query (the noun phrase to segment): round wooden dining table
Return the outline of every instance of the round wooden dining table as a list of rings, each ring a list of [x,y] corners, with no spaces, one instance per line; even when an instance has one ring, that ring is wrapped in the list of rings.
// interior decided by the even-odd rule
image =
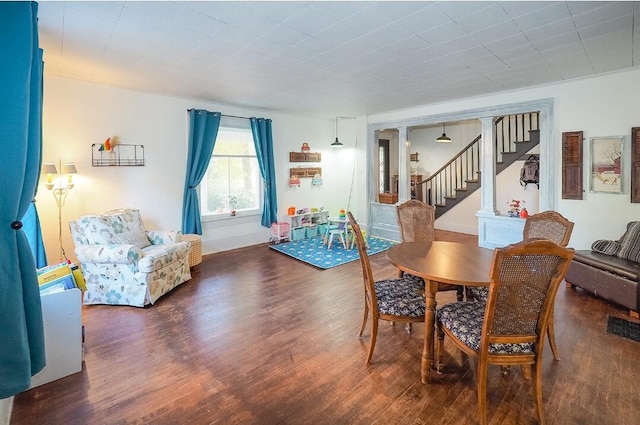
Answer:
[[[494,250],[469,244],[441,241],[431,242],[403,242],[389,248],[386,252],[387,257],[394,266],[403,271],[423,278],[425,282],[425,298],[426,306],[424,332],[424,342],[421,365],[421,378],[423,383],[429,383],[429,374],[434,365],[434,335],[435,325],[436,295],[438,288],[438,282],[470,286],[488,286],[490,281],[490,272],[493,260]]]

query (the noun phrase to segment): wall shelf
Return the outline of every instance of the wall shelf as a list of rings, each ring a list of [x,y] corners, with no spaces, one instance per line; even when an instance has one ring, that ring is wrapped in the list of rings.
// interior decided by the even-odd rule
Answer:
[[[300,178],[307,177],[313,178],[317,174],[322,174],[321,167],[298,167],[294,168],[290,168],[290,177],[296,176]]]
[[[98,143],[99,144],[92,144],[92,166],[97,167],[120,166],[145,166],[144,145],[122,144],[118,144],[109,151],[100,150],[102,144]]]
[[[289,162],[321,162],[321,153],[317,152],[290,152],[289,157]]]

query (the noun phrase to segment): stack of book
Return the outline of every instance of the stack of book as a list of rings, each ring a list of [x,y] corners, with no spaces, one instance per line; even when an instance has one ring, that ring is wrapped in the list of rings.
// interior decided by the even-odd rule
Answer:
[[[77,265],[65,262],[44,267],[37,270],[38,281],[41,295],[49,294],[63,291],[75,288],[85,289],[84,280],[81,272]]]

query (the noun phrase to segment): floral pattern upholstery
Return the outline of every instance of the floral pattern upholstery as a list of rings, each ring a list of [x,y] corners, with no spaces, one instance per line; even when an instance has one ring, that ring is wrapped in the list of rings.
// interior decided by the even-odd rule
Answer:
[[[84,294],[84,304],[104,304],[127,305],[142,307],[153,303],[161,296],[191,278],[188,258],[191,247],[189,242],[181,240],[181,231],[169,231],[145,230],[139,210],[135,209],[118,209],[99,215],[87,215],[70,222],[70,228],[75,247],[75,253],[80,264],[87,288]],[[120,235],[139,232],[141,237],[149,239],[149,245],[142,248],[136,245],[119,243]]]
[[[425,300],[416,289],[415,283],[408,279],[391,279],[376,281],[374,284],[378,305],[379,314],[386,314],[398,316],[421,317],[425,315]]]
[[[445,305],[437,310],[436,315],[436,320],[444,327],[448,329],[461,341],[466,345],[476,351],[480,348],[481,335],[485,312],[486,303],[477,301],[469,302],[458,302]],[[492,354],[500,354],[533,353],[533,344],[529,343],[515,344],[491,343],[488,350]]]
[[[483,302],[486,303],[488,299],[488,288],[486,287],[467,287],[468,294],[469,294],[471,298],[477,301]]]

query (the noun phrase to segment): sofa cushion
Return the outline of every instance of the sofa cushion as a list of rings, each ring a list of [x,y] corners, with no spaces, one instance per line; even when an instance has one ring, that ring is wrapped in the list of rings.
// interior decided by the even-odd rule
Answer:
[[[573,261],[580,262],[599,269],[618,275],[636,282],[639,282],[640,272],[640,263],[615,256],[600,253],[587,250],[579,250],[575,252]]]
[[[608,255],[617,256],[621,248],[620,242],[611,240],[596,240],[591,247],[592,251],[599,253]]]
[[[618,257],[637,262],[640,262],[640,221],[628,222],[626,231],[621,240],[621,248],[617,255]]]

